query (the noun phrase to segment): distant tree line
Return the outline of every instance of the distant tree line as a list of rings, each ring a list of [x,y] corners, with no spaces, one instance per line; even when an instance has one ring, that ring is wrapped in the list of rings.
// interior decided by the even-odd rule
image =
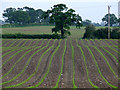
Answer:
[[[16,8],[18,9],[12,8],[8,8],[5,10],[4,11],[3,16],[5,19],[5,21],[10,23],[11,24],[17,24],[22,25],[34,23],[39,23],[54,24],[55,26],[56,27],[52,28],[52,33],[58,34],[58,32],[61,32],[61,37],[64,38],[66,34],[67,35],[70,35],[70,31],[69,30],[71,25],[76,25],[76,28],[80,28],[82,25],[82,20],[81,16],[78,15],[80,14],[75,14],[75,10],[71,9],[72,8],[68,9],[68,7],[64,4],[59,4],[55,5],[50,9],[46,11],[41,10],[43,9],[39,9],[35,10],[34,8],[26,7],[28,6],[21,8]]]
[[[116,19],[118,18],[114,15],[116,14],[110,14],[110,22],[110,26],[114,26],[115,24],[119,24],[120,26],[120,18]],[[108,26],[108,17],[109,15],[107,13],[102,19],[103,22],[105,22],[105,26]]]
[[[93,22],[87,19],[83,21],[82,20],[81,16],[80,16],[74,12],[76,11],[70,8],[69,10],[68,7],[64,4],[58,4],[56,5],[55,5],[50,9],[46,11],[41,10],[43,9],[38,9],[36,10],[33,8],[25,6],[26,7],[20,8],[13,8],[11,7],[4,10],[3,16],[5,20],[5,22],[7,22],[11,24],[25,25],[26,24],[30,25],[35,24],[52,24],[56,27],[52,28],[52,33],[53,33],[57,36],[59,31],[60,33],[61,31],[61,37],[59,38],[65,38],[66,35],[70,35],[71,34],[69,30],[71,25],[76,25],[76,28],[80,28],[82,26],[87,26],[86,29],[86,31],[83,38],[103,38],[101,39],[107,38],[107,28],[103,29],[102,28],[97,30],[95,29],[94,25],[96,26],[100,26],[99,23],[91,23]],[[117,18],[114,14],[110,14],[110,26],[113,26],[115,24],[119,24],[120,26],[120,17],[118,20]],[[111,38],[120,38],[120,31],[119,27],[118,29],[111,30]],[[102,19],[103,22],[105,22],[105,26],[108,26],[108,14],[106,14]],[[92,24],[93,26],[90,25]],[[46,35],[45,36],[46,38]]]
[[[118,18],[114,15],[116,14],[110,14],[110,26],[118,26],[119,25],[120,27],[120,18],[116,19]],[[92,21],[88,19],[87,19],[83,21],[82,22],[83,26],[89,26],[87,25],[91,24],[95,26],[102,26],[98,23],[92,23]],[[108,14],[107,14],[101,19],[102,21],[103,23],[104,21],[104,26],[108,26]]]
[[[5,22],[12,24],[17,24],[21,25],[33,23],[37,23],[48,24],[46,25],[50,24],[50,16],[46,17],[48,18],[44,18],[46,15],[46,11],[41,10],[43,9],[38,9],[36,10],[33,8],[25,6],[26,7],[20,8],[15,9],[17,8],[11,8],[13,7],[7,8],[8,9],[4,10],[3,17],[5,20]],[[119,24],[120,26],[120,18],[116,19],[118,18],[114,15],[116,14],[110,14],[110,26],[114,26],[112,25]],[[96,26],[100,26],[100,24],[98,23],[92,23],[92,21],[87,19],[83,21],[82,20],[82,25],[85,26],[90,25],[88,24],[92,24]],[[107,14],[101,19],[105,24],[105,26],[108,26],[108,14]],[[73,25],[74,25],[74,23],[70,23]]]
[[[5,22],[7,22],[11,24],[20,24],[21,25],[33,23],[48,23],[49,19],[49,17],[45,19],[44,18],[45,11],[41,10],[43,9],[38,9],[36,10],[33,8],[25,6],[26,7],[20,8],[15,9],[17,8],[11,8],[13,7],[7,8],[8,9],[4,10],[3,17],[5,20]]]

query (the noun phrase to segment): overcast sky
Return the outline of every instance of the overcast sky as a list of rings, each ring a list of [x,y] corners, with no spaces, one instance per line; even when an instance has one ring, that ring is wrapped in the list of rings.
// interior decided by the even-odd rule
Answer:
[[[7,8],[11,7],[16,8],[21,7],[21,8],[25,6],[31,7],[37,9],[41,9],[45,11],[49,9],[54,5],[60,3],[66,4],[68,8],[71,8],[75,10],[77,14],[78,13],[81,16],[83,20],[88,19],[93,21],[91,22],[98,22],[100,23],[103,16],[104,18],[105,13],[106,15],[108,11],[107,10],[107,6],[110,5],[111,5],[111,13],[114,13],[118,18],[118,1],[120,1],[120,0],[0,0],[0,12],[1,14],[0,19],[5,20],[2,17],[3,10],[5,10]]]

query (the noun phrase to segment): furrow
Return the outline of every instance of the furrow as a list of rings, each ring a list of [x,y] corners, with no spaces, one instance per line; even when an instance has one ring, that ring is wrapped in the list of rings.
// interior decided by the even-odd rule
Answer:
[[[50,42],[50,40],[49,40],[46,46],[42,47],[41,49],[40,46],[33,49],[35,49],[40,48],[39,50],[38,50],[33,54],[30,56],[26,64],[25,65],[25,66],[20,73],[19,73],[14,77],[12,79],[2,83],[2,85],[10,82],[15,80],[16,79],[25,72],[26,69],[30,62],[32,57],[36,55],[36,53],[37,53],[43,49],[47,47],[48,47],[48,46]],[[7,87],[5,88],[9,88],[11,87]]]
[[[41,55],[36,67],[35,71],[28,77],[26,77],[28,78],[23,81],[17,84],[5,87],[8,88],[17,87],[27,82],[34,76],[35,76],[35,75],[38,71],[38,69],[42,60],[43,56],[54,47],[54,43],[52,46],[48,48],[45,52],[41,53],[43,54]],[[55,42],[55,41],[54,40],[54,42]],[[40,50],[39,49],[39,51],[40,51]]]
[[[66,39],[65,41],[64,52],[63,51],[62,58],[62,63],[59,76],[58,75],[58,79],[55,86],[52,88],[58,88],[59,84],[63,71],[64,61],[64,57],[66,50]]]
[[[78,41],[76,39],[77,47],[79,47],[80,51],[81,51],[84,63],[86,71],[87,77],[88,80],[92,87],[99,89],[99,87],[93,84],[94,83],[90,80],[89,73],[86,61],[86,56],[85,58],[84,52],[81,47],[81,46],[78,45]]]
[[[38,47],[36,48],[32,48],[23,54],[14,64],[7,73],[3,75],[0,79],[2,79],[10,73],[15,67],[25,56],[26,55],[33,50],[38,48]],[[41,46],[39,48],[42,47],[42,43]]]
[[[41,82],[42,84],[48,74],[50,70],[51,65],[53,58],[54,55],[58,50],[60,46],[60,42],[61,42],[60,40],[59,44],[53,53],[52,53],[50,61],[47,72],[45,74],[42,79],[38,82],[39,83],[34,86],[27,87],[30,88],[35,88],[41,85]]]
[[[4,54],[2,54],[2,56],[0,58],[2,58],[9,54],[12,53],[12,52],[17,51],[16,54],[18,51],[20,51],[20,50],[23,51],[25,49],[26,50],[26,49],[30,49],[31,47],[28,47],[29,48],[23,47],[23,48],[18,48],[18,47],[14,48],[14,49],[12,49],[11,51],[9,51]],[[35,46],[31,48],[37,47]],[[12,58],[11,56],[10,58]],[[18,50],[18,51],[17,51]]]
[[[88,46],[87,47],[92,56],[97,68],[99,73],[103,79],[110,87],[114,88],[118,88],[118,87],[113,85],[107,81],[105,77],[103,76],[102,72],[101,72],[97,62],[92,52]],[[96,47],[95,46],[95,48],[96,48]]]
[[[75,68],[74,55],[74,48],[72,44],[72,41],[70,41],[71,46],[72,50],[72,57],[73,69],[73,88],[77,88],[77,86],[75,84]]]
[[[117,75],[116,75],[114,71],[110,65],[108,61],[101,51],[96,47],[94,47],[103,57],[106,63],[110,69],[113,74],[114,74],[117,79],[119,79]]]

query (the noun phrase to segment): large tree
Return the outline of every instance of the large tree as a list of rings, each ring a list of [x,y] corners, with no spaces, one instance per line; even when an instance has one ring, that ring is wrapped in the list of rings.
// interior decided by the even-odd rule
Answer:
[[[110,26],[112,26],[112,25],[117,23],[117,16],[116,18],[115,14],[110,14]],[[103,20],[105,22],[105,26],[108,26],[108,14],[107,14],[102,18],[102,22]]]
[[[28,6],[21,8],[14,9],[16,8],[10,8],[12,7],[5,9],[7,10],[4,10],[3,16],[6,22],[10,23],[11,24],[18,24],[33,23],[41,23],[43,21],[43,17],[44,11],[41,9],[34,10],[36,9],[28,7],[26,7]]]
[[[23,10],[24,10],[29,14],[30,18],[29,24],[30,23],[35,23],[36,21],[36,12],[34,8],[29,7],[25,6],[24,8],[23,6]]]
[[[118,21],[120,27],[120,18],[116,21]]]
[[[42,9],[38,9],[35,11],[35,15],[36,21],[37,23],[41,23],[43,19],[43,17],[44,11]]]
[[[51,7],[51,10],[47,10],[46,15],[47,18],[49,15],[50,19],[50,23],[54,23],[56,25],[54,26],[56,27],[52,28],[52,32],[55,32],[57,34],[60,30],[61,32],[61,36],[64,37],[66,33],[67,34],[70,35],[70,30],[69,32],[70,26],[70,25],[74,23],[76,26],[80,28],[82,25],[81,23],[82,21],[81,17],[77,14],[75,14],[75,10],[71,9],[68,9],[65,4],[56,4],[58,5],[53,5],[55,6]]]
[[[92,21],[87,19],[83,21],[82,22],[83,26],[86,26],[92,23]]]
[[[13,11],[12,19],[15,24],[27,24],[29,22],[30,18],[30,17],[27,12],[19,10],[18,10],[14,12]]]
[[[11,8],[6,8],[8,9],[4,10],[3,17],[5,20],[5,22],[13,23],[13,12],[17,11],[16,10],[15,8],[9,7]]]

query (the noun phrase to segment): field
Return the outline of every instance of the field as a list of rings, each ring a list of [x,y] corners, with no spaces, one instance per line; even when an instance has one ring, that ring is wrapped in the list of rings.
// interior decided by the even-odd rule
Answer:
[[[118,67],[120,63],[118,59],[119,59],[118,55],[119,57],[120,51],[119,53],[120,47],[118,47],[119,40],[115,39],[103,40],[89,40],[83,39],[85,40],[71,39],[56,40],[52,39],[31,39],[33,40],[25,39],[3,39],[2,42],[2,55],[0,58],[2,58],[2,65],[0,68],[2,68],[2,76],[0,79],[2,79],[2,83],[0,83],[0,86],[1,84],[3,88],[118,88],[118,80],[120,80],[119,76],[118,78],[118,73],[120,73],[120,71],[118,71]]]
[[[30,26],[28,27],[21,27],[7,28],[2,28],[2,34],[14,34],[18,33],[25,34],[29,34],[33,35],[34,33],[34,35],[37,34],[53,34],[51,31],[51,29],[55,26]],[[82,27],[81,29],[76,29],[76,27],[75,26],[71,26],[70,33],[71,31],[71,36],[67,37],[70,38],[82,38],[84,34],[85,30],[84,28],[86,27]]]

